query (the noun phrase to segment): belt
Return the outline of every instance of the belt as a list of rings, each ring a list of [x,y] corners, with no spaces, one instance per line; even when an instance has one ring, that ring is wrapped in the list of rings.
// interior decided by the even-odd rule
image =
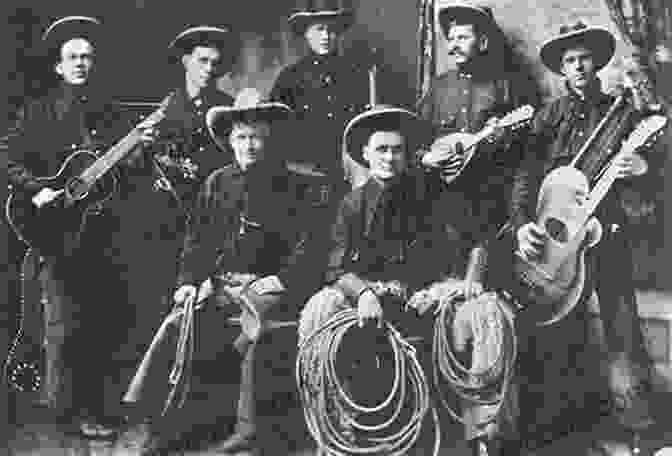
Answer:
[[[322,182],[318,183],[310,184],[306,192],[306,199],[312,207],[319,207],[326,206],[333,202],[335,198],[339,198],[338,186],[331,182]]]

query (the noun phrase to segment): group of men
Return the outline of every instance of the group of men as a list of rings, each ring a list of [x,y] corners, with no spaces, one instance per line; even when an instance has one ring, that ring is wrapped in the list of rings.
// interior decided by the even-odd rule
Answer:
[[[189,308],[202,303],[231,315],[242,312],[240,331],[226,343],[215,333],[211,343],[230,347],[232,362],[240,363],[240,391],[235,432],[216,449],[223,454],[257,454],[261,445],[255,407],[255,353],[270,318],[299,319],[299,336],[303,338],[341,308],[356,307],[362,326],[397,314],[372,284],[396,280],[412,294],[448,277],[463,279],[461,291],[468,300],[487,290],[506,288],[495,269],[506,262],[485,259],[503,238],[528,259],[541,253],[549,234],[535,222],[540,181],[553,169],[570,163],[615,101],[602,92],[597,72],[611,61],[616,40],[608,30],[576,23],[543,45],[540,55],[543,65],[566,80],[567,94],[543,106],[534,116],[531,128],[513,133],[497,126],[498,119],[521,105],[538,105],[529,81],[507,68],[496,45],[503,36],[489,8],[460,2],[441,8],[438,19],[458,68],[435,78],[415,111],[393,106],[369,105],[365,75],[337,53],[338,39],[353,22],[353,12],[341,9],[307,9],[289,17],[290,29],[307,40],[309,55],[281,72],[267,100],[255,89],[243,89],[235,99],[217,90],[216,79],[230,69],[238,42],[232,29],[209,26],[192,27],[179,34],[169,45],[171,55],[184,69],[185,81],[163,102],[161,117],[139,123],[140,143],[117,167],[122,189],[138,180],[155,181],[172,194],[189,218],[177,220],[165,239],[181,257],[173,299],[176,307],[168,318],[183,326]],[[648,361],[637,319],[627,225],[619,200],[619,189],[634,184],[646,170],[645,160],[625,157],[614,163],[621,179],[597,213],[605,233],[598,247],[590,251],[585,297],[573,312],[551,328],[521,327],[517,390],[516,422],[501,426],[502,416],[467,412],[467,436],[475,455],[485,447],[493,454],[517,454],[579,418],[592,425],[606,391],[615,411],[625,414],[639,402],[648,380]],[[114,376],[107,358],[124,336],[114,323],[125,306],[114,295],[123,287],[110,240],[118,224],[117,215],[104,205],[89,216],[77,248],[67,255],[44,255],[42,279],[49,299],[46,308],[47,394],[62,424],[92,438],[110,438],[122,423],[115,404],[122,398],[104,394],[106,378]],[[54,22],[42,36],[62,83],[46,97],[25,104],[11,133],[2,139],[10,157],[8,172],[13,191],[30,194],[36,208],[65,205],[62,189],[50,188],[41,177],[57,174],[65,158],[76,149],[110,147],[130,126],[119,124],[118,108],[95,83],[96,45],[102,25],[95,17],[71,16]],[[169,454],[181,420],[172,418],[169,425],[157,418],[143,454]],[[487,126],[495,127],[491,140],[480,145],[462,173],[465,149],[461,142],[448,143],[439,139],[454,133],[477,133]],[[178,153],[169,160],[158,152],[157,144],[169,137]],[[140,371],[126,397],[135,402],[144,379]],[[297,124],[306,135],[287,135]],[[636,86],[628,97],[638,97]],[[535,303],[519,302],[522,309]]]

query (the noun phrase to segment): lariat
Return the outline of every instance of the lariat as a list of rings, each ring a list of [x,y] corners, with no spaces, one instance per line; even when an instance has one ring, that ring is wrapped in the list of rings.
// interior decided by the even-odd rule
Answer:
[[[414,348],[389,322],[385,322],[383,330],[393,354],[394,361],[392,386],[383,399],[373,405],[360,404],[351,394],[348,386],[337,370],[337,358],[342,343],[352,328],[357,328],[359,320],[356,309],[344,309],[336,314],[302,340],[299,346],[295,375],[308,428],[323,454],[331,456],[372,455],[400,456],[406,454],[419,438],[425,420],[430,413],[434,423],[435,442],[433,454],[437,456],[440,445],[440,427],[437,413],[430,399],[429,387]],[[366,383],[376,382],[376,378],[356,379]]]
[[[517,343],[515,332],[513,312],[496,293],[487,293],[463,303],[458,307],[454,305],[460,296],[456,294],[449,300],[440,306],[435,322],[432,356],[433,360],[433,382],[442,405],[455,420],[464,423],[460,413],[455,410],[450,399],[451,395],[476,406],[494,406],[494,417],[499,414],[512,378],[517,355]],[[465,352],[467,348],[467,340],[471,340],[470,363],[465,363],[457,352]]]

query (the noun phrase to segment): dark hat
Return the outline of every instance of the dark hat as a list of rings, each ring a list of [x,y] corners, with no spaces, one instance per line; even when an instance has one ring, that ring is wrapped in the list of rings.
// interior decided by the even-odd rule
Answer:
[[[607,28],[592,26],[588,26],[579,20],[578,22],[572,25],[563,25],[560,29],[559,35],[546,41],[542,46],[540,50],[540,57],[545,66],[556,73],[561,74],[561,62],[563,54],[569,49],[580,46],[584,46],[590,49],[593,53],[593,59],[598,70],[606,66],[614,55],[616,42],[614,35]]]
[[[288,119],[292,111],[287,105],[281,103],[268,101],[262,97],[261,93],[256,88],[245,88],[239,92],[232,106],[215,106],[209,109],[206,114],[206,125],[211,136],[217,143],[221,145],[221,138],[227,134],[234,122],[243,122],[266,121],[271,122]]]
[[[368,142],[372,134],[377,131],[398,131],[405,137],[408,154],[415,150],[421,138],[424,123],[415,113],[399,107],[380,104],[356,116],[346,125],[343,137],[343,147],[345,152],[356,161],[369,167],[363,158],[363,148]]]
[[[53,52],[59,50],[64,43],[71,39],[78,38],[83,38],[95,45],[99,39],[101,22],[96,18],[85,16],[66,16],[55,21],[46,29],[42,36],[42,40],[47,52]]]
[[[353,11],[340,7],[332,2],[321,1],[321,2],[309,1],[305,8],[295,12],[288,18],[289,25],[293,32],[298,35],[303,35],[308,27],[315,22],[327,22],[336,25],[339,33],[343,32],[353,24],[354,20],[354,15]]]
[[[234,49],[238,48],[237,38],[229,27],[221,27],[201,25],[199,26],[189,27],[177,35],[170,43],[168,47],[171,52],[171,58],[178,60],[185,54],[190,53],[194,47],[201,45],[213,45],[222,51],[222,53],[228,56],[236,55]]]
[[[475,24],[481,30],[488,35],[499,30],[497,25],[491,7],[483,6],[464,1],[458,1],[445,6],[440,9],[438,16],[441,27],[446,36],[451,22],[456,21],[460,23]]]

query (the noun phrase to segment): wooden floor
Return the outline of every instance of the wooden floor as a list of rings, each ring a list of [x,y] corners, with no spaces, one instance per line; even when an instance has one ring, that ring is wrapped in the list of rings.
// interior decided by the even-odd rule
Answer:
[[[142,425],[129,428],[114,443],[94,441],[86,441],[63,435],[49,422],[45,411],[19,404],[17,417],[24,423],[20,425],[15,423],[9,434],[10,438],[8,445],[10,456],[137,456],[146,433]],[[265,451],[264,455],[275,456],[306,456],[315,454],[315,447],[306,430],[300,410],[283,410],[279,416],[263,418],[269,436],[273,439],[272,450]],[[640,456],[654,455],[657,450],[666,446],[672,447],[672,398],[666,395],[660,404],[660,409],[664,411],[664,416],[659,416],[659,425],[642,435]],[[588,450],[588,444],[600,431],[596,430],[591,434],[579,434],[571,435],[535,452],[533,456],[561,456],[602,455]],[[440,456],[468,456],[468,451],[460,438],[461,434],[459,427],[450,425],[443,433]],[[201,447],[173,453],[179,456],[204,456],[216,453],[207,450],[207,444]],[[613,447],[616,455],[628,455],[627,448],[622,444],[614,443]],[[432,451],[428,448],[412,452],[415,455],[429,455]]]

